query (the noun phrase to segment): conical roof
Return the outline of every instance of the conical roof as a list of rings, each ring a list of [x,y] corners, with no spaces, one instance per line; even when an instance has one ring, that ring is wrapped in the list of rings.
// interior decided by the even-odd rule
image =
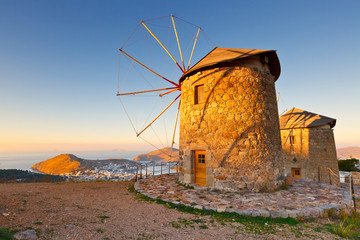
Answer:
[[[331,118],[310,112],[299,109],[298,109],[294,107],[280,117],[280,129],[282,130],[286,129],[301,128],[311,128],[323,126],[327,124],[329,124],[332,129],[334,127],[336,123],[336,119]]]
[[[275,76],[275,81],[277,80],[280,74],[281,69],[280,67],[280,63],[275,50],[269,50],[249,49],[227,48],[221,48],[215,47],[214,49],[199,61],[192,67],[188,71],[183,74],[179,81],[179,82],[183,81],[186,77],[191,75],[199,71],[211,68],[222,66],[226,66],[226,64],[240,59],[245,58],[256,55],[263,54],[269,57],[269,63],[271,74]]]

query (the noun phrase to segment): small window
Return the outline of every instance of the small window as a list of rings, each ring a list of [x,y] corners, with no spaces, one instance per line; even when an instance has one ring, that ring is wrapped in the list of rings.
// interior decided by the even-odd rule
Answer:
[[[294,145],[295,143],[295,136],[291,135],[290,138],[290,145]]]
[[[199,154],[198,157],[198,163],[205,163],[205,155],[203,154]]]
[[[195,104],[199,104],[204,102],[205,101],[204,92],[204,85],[197,85],[199,86],[195,86]]]
[[[292,168],[292,175],[293,177],[297,177],[301,178],[301,169],[299,168]]]

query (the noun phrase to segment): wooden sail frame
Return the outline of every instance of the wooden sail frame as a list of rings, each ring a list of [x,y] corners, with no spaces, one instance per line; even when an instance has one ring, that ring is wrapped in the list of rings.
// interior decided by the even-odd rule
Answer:
[[[181,70],[182,74],[189,70],[192,58],[196,47],[199,34],[202,29],[200,27],[174,16],[173,14],[170,15],[173,30],[176,38],[177,45],[179,52],[181,60],[181,65],[178,63],[170,52],[159,39],[150,29],[145,23],[146,22],[151,20],[160,19],[158,18],[141,21],[137,27],[142,26],[146,29],[177,66]],[[134,31],[127,40],[124,44],[119,50],[124,55],[154,74],[158,77],[173,85],[173,87],[161,88],[148,90],[136,91],[124,93],[117,93],[117,96],[123,97],[122,96],[143,94],[147,93],[156,92],[163,92],[158,95],[161,97],[177,91],[181,91],[181,85],[163,76],[146,65],[123,50],[124,45],[134,33],[136,29]],[[192,48],[189,60],[187,66],[185,67],[183,52],[182,52],[179,35],[176,26],[174,18],[176,18],[197,27],[196,35],[194,35]],[[181,98],[181,93],[168,105],[148,124],[140,131],[138,132],[135,130],[137,138],[145,131],[160,117],[179,99],[179,103],[176,116],[171,142],[171,150],[175,141],[175,136],[180,112]],[[169,16],[161,17],[159,18],[164,18]],[[132,120],[129,118],[130,122]]]

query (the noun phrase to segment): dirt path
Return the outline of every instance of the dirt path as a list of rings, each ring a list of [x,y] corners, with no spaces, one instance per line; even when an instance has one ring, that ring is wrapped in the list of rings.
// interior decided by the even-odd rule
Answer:
[[[335,239],[336,237],[325,230],[315,231],[316,228],[323,225],[316,223],[301,224],[295,227],[276,225],[266,229],[249,227],[240,223],[221,223],[208,216],[199,216],[178,211],[153,202],[142,201],[136,198],[135,194],[128,191],[129,182],[89,182],[85,183],[26,183],[0,184],[0,213],[6,213],[0,216],[0,226],[12,229],[18,229],[33,228],[38,230],[40,239],[178,239]]]

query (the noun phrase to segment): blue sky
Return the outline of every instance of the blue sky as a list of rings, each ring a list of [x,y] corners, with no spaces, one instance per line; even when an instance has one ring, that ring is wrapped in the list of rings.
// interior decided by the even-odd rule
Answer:
[[[280,94],[279,111],[296,107],[338,119],[334,130],[337,146],[360,146],[360,130],[358,126],[360,99],[359,95],[360,83],[357,71],[360,66],[360,26],[360,1],[176,1],[0,1],[0,151],[91,149],[97,150],[135,148],[149,146],[136,138],[116,96],[118,67],[118,50],[141,20],[172,14],[202,27],[214,43],[220,47],[270,49],[277,49],[282,69],[281,75],[276,84],[276,89]]]

